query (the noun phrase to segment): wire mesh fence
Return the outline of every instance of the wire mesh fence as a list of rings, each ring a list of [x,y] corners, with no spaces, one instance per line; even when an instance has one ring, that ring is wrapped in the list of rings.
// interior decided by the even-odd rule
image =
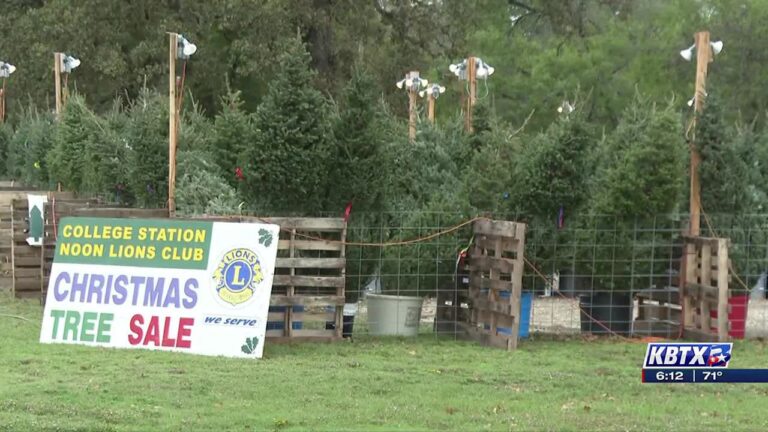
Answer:
[[[686,215],[666,215],[650,218],[627,220],[610,216],[582,215],[566,226],[555,221],[529,224],[526,236],[526,267],[524,272],[522,307],[524,314],[520,334],[601,334],[678,336],[680,312],[677,288],[684,251],[683,236],[687,222]],[[355,214],[347,227],[347,301],[356,305],[354,333],[378,332],[384,323],[370,321],[381,316],[369,309],[368,293],[423,298],[423,305],[414,311],[414,306],[395,308],[387,320],[404,322],[421,333],[452,335],[459,328],[440,322],[440,309],[447,299],[454,314],[462,315],[461,298],[455,294],[466,288],[467,276],[458,264],[459,252],[470,244],[472,237],[471,226],[467,225],[438,236],[432,234],[449,230],[467,219],[465,214],[440,212]],[[730,318],[735,337],[762,337],[768,335],[768,303],[765,286],[768,267],[768,215],[710,215],[702,229],[702,235],[730,238],[731,278]],[[647,321],[667,324],[660,329],[648,329]],[[515,220],[515,216],[496,214],[491,217],[502,220]]]

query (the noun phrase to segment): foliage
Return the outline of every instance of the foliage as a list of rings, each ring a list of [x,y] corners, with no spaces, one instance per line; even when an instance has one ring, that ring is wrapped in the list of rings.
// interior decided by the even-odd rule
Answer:
[[[234,188],[230,185],[220,176],[218,167],[212,160],[210,153],[198,150],[180,151],[178,155],[177,200],[177,212],[181,215],[197,216],[202,215],[233,215],[238,213],[240,200]]]
[[[49,175],[46,156],[54,144],[55,128],[51,116],[39,114],[31,110],[25,113],[23,120],[15,130],[8,146],[7,174],[10,178],[18,180],[22,183],[30,186],[49,187]]]
[[[359,65],[354,68],[352,76],[344,89],[333,127],[333,135],[336,142],[332,148],[329,169],[329,176],[326,207],[330,209],[341,208],[348,202],[353,201],[356,211],[368,211],[382,208],[384,173],[381,164],[383,148],[386,143],[381,119],[385,114],[377,102],[380,92],[368,71]]]
[[[246,163],[244,187],[244,194],[249,206],[254,209],[268,208],[280,211],[316,212],[321,208],[326,187],[331,127],[328,115],[328,104],[325,98],[312,84],[315,73],[309,66],[309,56],[303,44],[294,39],[286,44],[284,53],[279,56],[278,61],[281,73],[270,83],[268,93],[256,112],[256,122],[259,132],[255,143],[244,151]]]
[[[167,133],[168,119],[167,99],[157,94],[145,89],[141,93],[138,99],[132,102],[127,111],[128,122],[123,134],[124,139],[129,150],[128,162],[129,170],[127,182],[139,206],[146,207],[163,207],[167,200],[168,182],[168,137]]]
[[[212,145],[213,159],[218,165],[222,176],[231,186],[236,187],[239,182],[236,176],[236,168],[245,168],[246,162],[244,152],[255,143],[257,136],[257,131],[252,115],[244,111],[241,93],[231,91],[221,99],[222,110],[215,117],[213,127],[213,140]]]
[[[600,288],[618,289],[645,288],[653,281],[653,275],[662,275],[664,266],[670,263],[659,257],[670,254],[674,229],[662,229],[675,222],[669,216],[680,202],[683,181],[686,172],[684,168],[685,154],[678,118],[671,103],[660,108],[643,96],[637,95],[633,103],[623,114],[616,129],[600,144],[597,174],[591,200],[591,215],[578,222],[577,227],[583,243],[596,245],[592,251],[583,251],[580,258],[589,273],[595,275],[596,283]],[[635,263],[635,257],[657,257],[653,261],[646,258]],[[650,231],[639,227],[654,227]]]

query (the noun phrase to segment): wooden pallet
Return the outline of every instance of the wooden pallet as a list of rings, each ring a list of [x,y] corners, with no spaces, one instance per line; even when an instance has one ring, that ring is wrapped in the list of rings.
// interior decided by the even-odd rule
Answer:
[[[271,306],[285,310],[270,312],[268,322],[283,322],[282,329],[269,329],[266,334],[271,342],[288,342],[309,340],[318,341],[342,340],[343,320],[343,309],[345,301],[345,277],[346,261],[345,254],[346,224],[342,218],[253,218],[243,217],[242,222],[267,222],[279,225],[281,229],[275,272],[272,289]]]
[[[462,324],[468,337],[483,344],[511,350],[517,347],[519,330],[522,283],[524,267],[524,249],[526,224],[503,221],[481,220],[474,223],[474,244],[471,250],[469,261],[470,269],[469,287],[470,311],[470,320]]]
[[[729,340],[730,323],[728,319],[729,308],[728,301],[730,295],[729,284],[730,280],[729,245],[729,240],[721,238],[689,237],[684,237],[686,253],[684,259],[685,267],[682,280],[682,304],[684,324],[683,337],[703,341],[725,341]],[[712,310],[717,310],[717,319],[712,318],[710,314]]]
[[[633,322],[633,326],[632,331],[634,335],[641,336],[651,336],[671,338],[679,336],[681,315],[681,308],[679,298],[679,290],[675,287],[663,287],[665,288],[641,290],[637,292],[636,295],[638,310],[638,316]]]
[[[44,213],[45,218],[43,242],[42,246],[29,246],[26,241],[27,235],[24,231],[29,226],[25,220],[28,216],[28,201],[24,199],[13,200],[11,204],[11,266],[12,279],[11,288],[14,296],[18,298],[39,298],[41,302],[45,301],[51,267],[55,253],[57,229],[61,218],[72,216],[133,218],[158,218],[167,217],[167,209],[138,209],[109,207],[92,199],[81,199],[69,198],[69,194],[64,194],[62,199],[58,193],[50,193],[48,202],[45,206]]]

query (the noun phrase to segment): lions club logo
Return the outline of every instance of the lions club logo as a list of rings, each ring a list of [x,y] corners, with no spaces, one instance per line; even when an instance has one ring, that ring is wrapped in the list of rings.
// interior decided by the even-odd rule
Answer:
[[[225,254],[214,272],[213,278],[216,283],[216,290],[219,297],[226,302],[236,306],[249,300],[253,295],[258,284],[264,279],[260,262],[258,257],[254,251],[244,248],[237,248],[229,251]]]

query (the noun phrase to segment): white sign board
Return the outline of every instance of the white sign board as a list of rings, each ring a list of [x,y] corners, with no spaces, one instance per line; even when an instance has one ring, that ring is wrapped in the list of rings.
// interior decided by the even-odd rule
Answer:
[[[249,224],[150,219],[63,218],[59,225],[55,257],[51,272],[40,338],[42,343],[72,343],[123,348],[145,348],[224,356],[258,358],[262,356],[280,227],[269,224]]]

